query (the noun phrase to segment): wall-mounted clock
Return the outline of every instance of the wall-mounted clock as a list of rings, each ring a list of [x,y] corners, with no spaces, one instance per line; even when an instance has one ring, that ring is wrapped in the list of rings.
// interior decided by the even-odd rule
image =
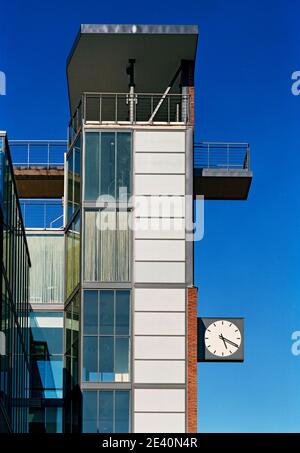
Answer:
[[[198,361],[244,361],[244,318],[198,318]]]

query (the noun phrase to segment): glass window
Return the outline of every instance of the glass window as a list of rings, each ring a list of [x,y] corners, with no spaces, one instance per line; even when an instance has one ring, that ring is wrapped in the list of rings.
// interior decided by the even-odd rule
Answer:
[[[73,208],[73,152],[71,151],[70,155],[69,155],[67,160],[68,176],[68,191],[67,210],[67,215],[68,221],[72,216],[74,211]]]
[[[129,307],[129,292],[125,290],[124,291],[120,290],[121,291],[116,292],[116,335],[129,335],[129,312],[130,314]]]
[[[85,391],[87,392],[82,392],[84,393],[83,404],[83,432],[88,433],[96,433],[97,431],[97,392],[95,391]]]
[[[84,271],[84,275],[85,281],[100,281],[104,282],[119,281],[129,281],[130,277],[130,259],[131,237],[129,226],[129,219],[130,213],[127,211],[111,211],[106,209],[97,211],[86,211],[85,216],[85,241],[84,246],[85,250]]]
[[[98,340],[96,336],[85,336],[83,342],[83,379],[86,381],[99,381],[98,374],[98,343],[97,345]]]
[[[87,132],[85,142],[85,200],[89,201],[93,200],[97,200],[99,196],[103,197],[107,196],[114,197],[117,201],[120,197],[120,188],[122,188],[121,193],[121,198],[125,201],[130,197],[131,191],[131,132]],[[127,193],[126,198],[123,192]]]
[[[86,133],[85,136],[85,200],[97,200],[100,191],[99,188],[99,171],[100,167],[99,144],[99,137],[98,133]]]
[[[66,234],[66,247],[67,251],[66,256],[66,273],[67,279],[66,288],[67,298],[71,293],[76,288],[80,281],[80,220],[79,213],[71,224]]]
[[[115,433],[129,433],[129,411],[130,399],[130,395],[128,391],[116,391],[115,394]]]
[[[113,418],[114,406],[114,395],[113,391],[104,391],[99,393],[99,418],[98,422],[99,426],[99,433],[110,433],[114,432],[114,422]]]
[[[81,137],[79,136],[75,143],[73,147],[69,152],[67,159],[68,178],[67,181],[68,186],[67,191],[68,196],[67,201],[67,218],[68,222],[70,221],[72,216],[78,207],[80,203],[80,170],[81,148]]]
[[[116,176],[115,159],[116,149],[115,142],[115,133],[101,133],[101,158],[100,191],[99,195],[109,195],[116,199],[116,192],[115,194],[116,186]]]
[[[129,433],[130,429],[130,390],[102,390],[100,391],[83,391],[83,433]]]
[[[129,324],[130,310],[130,290],[103,290],[99,291],[87,290],[84,293],[84,337],[83,360],[83,380],[88,381],[111,382],[128,382],[130,370],[129,365],[130,361],[130,328]],[[93,316],[99,324],[95,327],[95,322],[90,321],[93,312],[98,314]]]
[[[99,333],[103,335],[109,334],[113,336],[114,330],[114,291],[99,291],[100,301],[100,318]]]
[[[117,196],[120,200],[120,194],[126,190],[127,194],[127,199],[129,199],[131,192],[131,133],[117,133],[117,154],[118,158],[117,163],[117,177],[116,186]]]
[[[100,380],[104,382],[107,381],[114,381],[114,336],[101,336],[98,338],[99,342],[99,366]]]
[[[84,308],[84,334],[98,334],[98,291],[91,291],[86,292]]]

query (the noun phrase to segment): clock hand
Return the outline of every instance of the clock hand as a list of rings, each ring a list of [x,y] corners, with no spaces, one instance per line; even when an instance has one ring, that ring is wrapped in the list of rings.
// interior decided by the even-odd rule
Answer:
[[[222,336],[224,335],[220,335],[219,338],[220,338],[224,341],[236,347],[237,349],[239,346],[237,344],[228,339],[224,337]]]
[[[227,349],[227,345],[224,338],[222,334],[218,337],[221,339],[222,339],[226,349]]]

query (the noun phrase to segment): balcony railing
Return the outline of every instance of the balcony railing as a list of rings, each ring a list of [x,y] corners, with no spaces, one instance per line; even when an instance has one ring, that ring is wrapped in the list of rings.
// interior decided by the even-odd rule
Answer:
[[[233,170],[245,170],[250,171],[250,146],[246,143],[233,143],[199,142],[194,144],[194,168],[197,169]]]
[[[20,204],[24,221],[25,228],[34,229],[63,229],[63,205],[61,199],[21,199]]]
[[[190,120],[190,99],[189,95],[173,94],[149,94],[145,93],[139,94],[117,93],[84,93],[80,102],[69,123],[69,143],[71,143],[82,125],[82,122],[90,124],[143,124],[147,125],[156,124],[187,124]]]
[[[62,167],[64,164],[64,154],[67,150],[67,140],[54,140],[50,141],[44,140],[32,140],[28,141],[22,140],[11,140],[9,141],[13,165],[18,166],[26,167],[28,168],[34,166],[41,166],[49,168],[52,167]]]

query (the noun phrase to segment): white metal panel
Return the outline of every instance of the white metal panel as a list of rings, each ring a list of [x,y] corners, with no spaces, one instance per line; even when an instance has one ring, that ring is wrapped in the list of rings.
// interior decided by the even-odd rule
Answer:
[[[137,288],[134,290],[135,308],[136,311],[185,311],[185,298],[186,296],[184,288]]]
[[[156,313],[150,312],[135,312],[134,326],[136,335],[176,335],[185,335],[185,313],[176,313],[171,312],[167,313],[160,312]]]
[[[135,261],[185,261],[185,240],[145,240],[141,239],[135,241]]]
[[[177,217],[185,217],[185,196],[150,196],[152,197],[144,196],[135,196],[133,199],[134,215],[137,217],[164,217],[168,218]]]
[[[185,361],[151,361],[149,360],[145,361],[135,360],[135,383],[146,383],[169,384],[185,384]]]
[[[134,423],[136,433],[185,433],[185,415],[182,413],[171,413],[167,414],[163,413],[136,413]]]
[[[185,152],[185,131],[180,131],[176,130],[168,131],[148,130],[146,131],[135,131],[134,142],[135,152]]]
[[[134,410],[137,412],[185,412],[185,389],[136,389],[134,397]]]
[[[135,239],[144,239],[142,238],[151,239],[185,239],[185,219],[179,218],[174,219],[166,218],[136,218],[134,222],[135,228],[134,227],[135,235]]]
[[[185,195],[185,176],[183,175],[135,175],[135,179],[134,183],[136,195]]]
[[[185,153],[180,154],[180,153],[175,154],[171,153],[135,153],[135,173],[152,174],[185,174]]]
[[[159,337],[149,336],[135,336],[135,343],[134,354],[136,359],[172,359],[185,360],[185,337],[177,337],[173,336],[171,337],[163,336]]]
[[[135,262],[135,281],[141,283],[185,283],[185,262]]]

